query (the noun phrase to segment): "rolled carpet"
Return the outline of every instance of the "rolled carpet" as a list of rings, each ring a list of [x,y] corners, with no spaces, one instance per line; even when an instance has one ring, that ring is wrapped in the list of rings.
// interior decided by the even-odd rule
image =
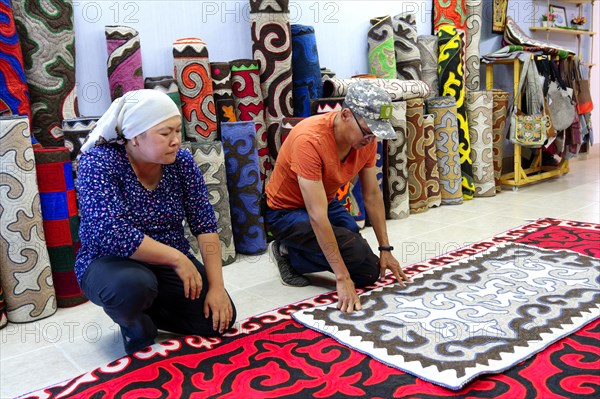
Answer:
[[[35,168],[35,161],[30,137],[29,122],[27,116],[0,117],[0,174],[4,175],[0,182],[0,264],[0,278],[4,292],[9,322],[21,323],[35,321],[49,316],[55,313],[57,307],[51,267],[43,229],[42,215]]]
[[[78,233],[79,227],[79,217],[69,151],[66,147],[47,147],[34,150],[36,165],[36,170],[42,213],[44,231],[52,272],[58,307],[70,307],[78,305],[87,301],[80,288],[74,273],[75,258],[78,251],[81,246]]]

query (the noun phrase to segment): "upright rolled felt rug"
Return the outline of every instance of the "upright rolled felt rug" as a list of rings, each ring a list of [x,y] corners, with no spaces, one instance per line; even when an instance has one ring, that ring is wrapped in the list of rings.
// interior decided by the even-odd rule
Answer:
[[[265,181],[272,171],[273,166],[268,146],[268,134],[276,135],[276,130],[272,130],[267,133],[265,118],[265,106],[261,90],[260,81],[260,62],[252,60],[243,59],[231,61],[232,91],[238,121],[254,121],[256,132],[257,149],[259,158],[260,174],[261,181]]]
[[[508,92],[496,89],[493,89],[493,153],[494,173],[496,192],[500,192],[502,190],[500,180],[502,172],[503,151],[505,140],[505,132],[508,107],[510,96]]]
[[[43,1],[12,1],[13,14],[22,49],[31,107],[31,134],[43,146],[63,146],[62,120],[78,117],[75,70],[75,37],[73,29],[73,11],[72,0],[56,0],[51,2]]]
[[[397,78],[396,65],[396,61],[394,47],[394,33],[391,16],[387,16],[377,17],[370,20],[371,26],[368,31],[367,39],[368,45],[368,59],[370,72],[378,78],[393,79]]]
[[[408,100],[414,98],[421,98],[426,97],[429,93],[429,87],[425,82],[418,80],[383,79],[368,79],[370,83],[383,89],[390,94],[392,101]],[[323,93],[324,97],[344,97],[346,94],[350,85],[358,81],[362,80],[362,78],[339,79],[337,78],[325,78],[323,82]]]
[[[406,102],[407,106],[406,116],[407,153],[408,181],[409,203],[410,213],[417,213],[423,212],[428,209],[427,192],[427,179],[425,161],[424,127],[423,124],[424,104],[422,99],[414,99]]]
[[[292,53],[289,5],[289,0],[251,0],[250,5],[250,16],[253,59],[260,60],[260,86],[264,103],[266,132],[259,136],[257,133],[259,156],[261,164],[261,179],[265,179],[270,174],[272,167],[267,148],[267,136],[277,130],[282,117],[293,117],[292,88]]]
[[[404,101],[396,101],[392,103],[392,116],[390,121],[397,135],[397,140],[388,140],[389,186],[389,210],[386,216],[390,219],[402,219],[409,216],[408,172],[407,163],[407,142],[406,138],[407,122],[407,103]]]
[[[70,157],[72,164],[73,172],[76,173],[77,167],[77,156],[90,131],[94,128],[97,121],[98,121],[99,117],[78,117],[80,118],[65,119],[62,124],[62,128],[64,135],[64,145],[69,151]]]
[[[493,0],[493,9],[492,14],[493,12],[492,30],[493,32],[502,34],[505,30],[507,10],[508,2],[510,0]]]
[[[306,118],[294,117],[292,118],[283,118],[281,123],[274,137],[269,137],[269,151],[273,160],[276,161],[279,152],[282,145],[286,139],[290,132],[292,128]]]
[[[0,329],[4,328],[8,323],[8,319],[7,315],[6,308],[3,291],[2,289],[1,280],[0,282]]]
[[[306,117],[310,116],[310,99],[322,98],[322,81],[314,27],[310,26],[295,24],[291,25],[292,45],[292,63],[293,97],[294,110],[293,115],[296,117]]]
[[[394,44],[396,64],[396,70],[398,78],[404,80],[421,80],[421,62],[419,49],[417,46],[417,32],[415,15],[409,12],[400,14],[394,16],[392,20],[394,39]]]
[[[87,301],[80,288],[74,273],[75,258],[78,251],[81,246],[78,233],[79,227],[79,218],[69,151],[66,147],[47,147],[34,150],[37,177],[43,221],[43,225],[50,262],[58,307],[72,307]]]
[[[218,137],[220,137],[220,123],[225,122],[233,122],[238,121],[235,112],[235,105],[233,97],[232,88],[231,70],[229,62],[211,62],[210,64],[213,87],[213,95],[216,108]]]
[[[6,113],[10,115],[24,115],[30,117],[31,113],[29,95],[24,67],[21,47],[14,21],[13,13],[10,0],[0,0],[0,18],[3,22],[3,27],[0,31],[0,42],[2,49],[0,56],[0,114]]]
[[[457,118],[456,101],[453,97],[445,96],[427,100],[427,112],[434,115],[434,122],[436,153],[441,193],[441,203],[445,205],[463,204],[462,181],[459,148],[458,123]]]
[[[428,207],[435,207],[441,205],[441,197],[440,178],[437,163],[434,120],[434,114],[423,114],[423,121],[424,148],[425,158],[426,184]]]
[[[433,17],[433,28],[434,32],[438,32],[442,26],[452,26],[458,29],[465,31],[465,26],[467,18],[467,12],[465,0],[449,0],[445,1],[433,1],[434,8]]]
[[[193,142],[218,140],[217,133],[217,121],[208,51],[206,44],[199,38],[182,38],[173,42],[174,74],[180,93],[182,113],[184,118],[186,139]]]
[[[229,194],[231,218],[236,252],[250,255],[263,253],[267,248],[263,217],[260,212],[260,202],[262,190],[256,145],[256,135],[254,123],[250,121],[244,122],[228,122],[222,124],[222,138],[227,178],[227,185]]]
[[[127,92],[144,88],[144,84],[142,67],[141,46],[139,34],[136,29],[126,26],[106,26],[105,29],[106,42],[108,54],[107,69],[111,99],[114,100],[122,96]]]
[[[219,238],[221,243],[222,264],[227,265],[233,263],[236,258],[236,251],[233,238],[233,234],[230,210],[230,199],[227,187],[227,176],[225,168],[225,161],[222,143],[217,141],[204,141],[206,142],[191,143],[191,150],[195,162],[202,171],[208,192],[209,200],[213,208],[217,221]]]
[[[486,197],[495,196],[494,170],[493,163],[493,132],[492,128],[493,122],[493,95],[492,91],[471,91],[467,93],[467,113],[469,120],[469,133],[471,140],[471,157],[473,164],[473,173],[476,197]]]
[[[431,35],[423,35],[417,37],[417,46],[419,50],[421,65],[421,78],[430,88],[429,94],[425,98],[439,97],[438,78],[438,40],[437,36]]]
[[[482,22],[483,0],[465,0],[465,4],[467,12],[466,29],[466,50],[465,73],[465,85],[466,89],[476,91],[480,89],[480,52],[479,48],[481,35]]]
[[[144,81],[144,88],[157,90],[166,94],[174,101],[180,111],[181,111],[181,101],[180,94],[176,79],[171,76],[165,75],[167,76],[146,77]],[[185,120],[182,114],[181,121],[182,125],[181,128],[181,132],[182,142],[185,138]]]
[[[31,322],[54,314],[57,308],[51,268],[44,234],[41,209],[36,174],[35,161],[31,143],[28,118],[24,116],[0,117],[0,173],[3,177],[0,181],[0,265],[0,278],[4,292],[9,321],[17,323]]]
[[[321,114],[333,111],[338,111],[342,109],[343,103],[345,97],[330,97],[328,98],[323,98],[315,99],[311,100],[311,115]]]
[[[439,42],[439,88],[441,96],[451,96],[455,98],[457,110],[456,116],[458,123],[458,132],[460,141],[459,148],[462,178],[462,192],[464,199],[472,199],[474,194],[475,189],[473,180],[472,163],[470,157],[470,147],[468,121],[466,114],[466,110],[464,78],[464,68],[463,59],[464,49],[463,32],[459,32],[453,27],[448,25],[444,25],[439,28],[438,34]]]

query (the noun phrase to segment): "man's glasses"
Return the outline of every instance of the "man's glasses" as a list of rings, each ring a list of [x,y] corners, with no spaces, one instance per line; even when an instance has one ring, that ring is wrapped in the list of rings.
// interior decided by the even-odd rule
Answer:
[[[369,139],[373,137],[375,137],[375,135],[371,132],[366,131],[360,124],[354,112],[351,112],[362,134],[364,139]]]

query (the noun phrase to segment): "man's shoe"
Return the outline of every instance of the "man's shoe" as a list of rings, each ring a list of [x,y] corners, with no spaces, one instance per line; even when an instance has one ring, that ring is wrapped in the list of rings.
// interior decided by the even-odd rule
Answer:
[[[273,241],[271,244],[271,253],[278,267],[280,274],[281,279],[284,285],[296,287],[302,287],[310,285],[310,281],[306,277],[299,273],[292,267],[288,257],[281,255],[280,250],[280,246],[279,241]]]
[[[148,338],[139,338],[133,339],[127,336],[121,328],[121,332],[123,340],[125,351],[128,355],[132,355],[136,352],[142,349],[155,343],[154,339]]]

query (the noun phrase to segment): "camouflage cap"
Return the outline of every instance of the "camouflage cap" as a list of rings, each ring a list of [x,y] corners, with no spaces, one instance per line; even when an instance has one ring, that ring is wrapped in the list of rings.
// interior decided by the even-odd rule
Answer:
[[[376,137],[383,139],[396,139],[397,135],[391,124],[392,110],[391,97],[386,91],[365,79],[357,82],[350,85],[344,100],[344,105],[357,115],[363,117],[367,125]]]

